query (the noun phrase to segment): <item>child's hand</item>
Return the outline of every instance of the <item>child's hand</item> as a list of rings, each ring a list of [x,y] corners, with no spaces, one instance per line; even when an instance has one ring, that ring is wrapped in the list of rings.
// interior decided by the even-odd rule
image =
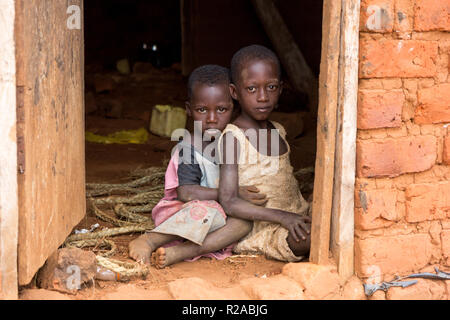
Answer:
[[[259,189],[254,186],[240,186],[239,189],[239,197],[253,204],[260,206],[264,206],[267,202],[268,201],[265,194],[259,193]]]
[[[290,234],[294,237],[295,241],[299,242],[301,240],[305,240],[310,233],[311,219],[310,217],[288,212],[284,212],[280,219],[280,224],[289,231]]]

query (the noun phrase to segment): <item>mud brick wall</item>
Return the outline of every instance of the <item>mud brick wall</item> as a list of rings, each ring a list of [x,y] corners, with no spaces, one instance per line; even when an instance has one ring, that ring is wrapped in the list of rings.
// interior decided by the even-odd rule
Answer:
[[[450,66],[449,62],[450,46],[450,0],[362,0],[361,4],[357,151],[355,198],[355,272],[361,278],[380,276],[380,280],[392,280],[393,275],[402,275],[425,270],[434,272],[432,266],[439,265],[450,266]]]

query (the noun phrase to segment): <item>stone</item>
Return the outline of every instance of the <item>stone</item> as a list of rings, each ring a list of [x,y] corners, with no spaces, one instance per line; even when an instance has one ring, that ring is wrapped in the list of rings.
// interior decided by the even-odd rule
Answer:
[[[72,300],[67,294],[63,294],[59,292],[49,290],[41,289],[25,289],[19,293],[19,300]]]
[[[87,251],[77,248],[63,248],[57,250],[53,255],[49,257],[42,268],[38,271],[37,278],[37,284],[39,288],[46,289],[56,290],[56,291],[73,293],[80,289],[82,284],[90,281],[95,277],[97,269],[97,263],[95,254],[93,252]]]
[[[173,281],[168,284],[170,294],[177,300],[248,300],[250,299],[241,287],[223,288],[218,288],[208,281],[195,277],[185,278]]]
[[[288,263],[283,268],[282,273],[296,281],[304,288],[304,293],[305,299],[327,299],[339,293],[341,280],[338,275],[335,266],[329,265],[322,265],[306,262],[302,262],[298,263]]]
[[[364,290],[363,282],[357,276],[353,275],[345,284],[342,292],[340,298],[344,300],[367,300],[367,296],[365,295]]]
[[[254,299],[263,300],[304,300],[304,296],[302,287],[291,279],[282,275],[278,275],[267,278],[250,278],[241,281],[240,285],[248,295]]]
[[[125,286],[119,286],[115,292],[107,293],[106,295],[102,296],[102,300],[173,300],[172,296],[170,295],[168,291],[160,289],[147,289],[138,287],[134,285],[127,285]]]

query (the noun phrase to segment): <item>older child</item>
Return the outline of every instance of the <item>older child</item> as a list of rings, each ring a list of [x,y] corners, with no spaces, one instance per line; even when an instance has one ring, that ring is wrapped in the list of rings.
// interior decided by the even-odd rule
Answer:
[[[221,259],[231,255],[231,247],[226,248],[247,234],[251,229],[250,222],[235,218],[227,218],[222,208],[215,200],[218,200],[219,165],[215,161],[214,147],[222,131],[230,121],[233,109],[233,103],[229,93],[229,70],[216,65],[207,65],[198,68],[192,72],[188,81],[188,99],[186,109],[188,116],[194,120],[195,127],[202,130],[194,130],[194,137],[190,134],[185,134],[182,141],[175,147],[165,175],[165,197],[152,209],[152,215],[156,228],[132,241],[129,246],[129,254],[133,259],[147,263],[152,262],[156,267],[161,268],[180,261],[205,255]],[[257,205],[263,205],[266,198],[253,187],[242,187],[238,190],[240,196]],[[185,242],[173,242],[182,239],[190,240]],[[168,244],[178,244],[170,247],[161,247]],[[220,252],[214,252],[221,249],[225,249]]]
[[[285,138],[285,129],[278,123],[268,120],[270,113],[276,108],[282,89],[279,60],[271,50],[259,45],[252,45],[239,50],[233,57],[231,64],[232,83],[230,89],[232,97],[239,102],[241,113],[234,121],[225,128],[221,137],[222,163],[220,169],[219,200],[222,206],[229,216],[254,221],[252,231],[236,245],[233,251],[237,253],[251,253],[264,254],[269,258],[285,261],[299,261],[309,252],[310,242],[310,219],[307,215],[309,205],[302,196],[289,159],[290,148]],[[256,206],[238,197],[238,185],[252,184],[267,196],[268,201],[265,207]]]

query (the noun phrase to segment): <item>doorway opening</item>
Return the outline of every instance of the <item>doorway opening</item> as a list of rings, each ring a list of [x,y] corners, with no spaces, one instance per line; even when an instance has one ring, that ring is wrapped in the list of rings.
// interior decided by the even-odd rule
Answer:
[[[154,134],[149,130],[153,109],[157,104],[183,108],[187,95],[187,77],[194,68],[206,64],[217,64],[228,67],[233,54],[242,47],[252,44],[260,44],[270,48],[278,54],[253,6],[252,1],[230,0],[215,2],[188,0],[147,1],[141,0],[90,0],[84,2],[85,74],[85,131],[102,137],[123,130],[134,130],[145,128],[149,134],[148,140],[141,144],[106,144],[86,141],[86,183],[123,183],[130,180],[131,174],[138,169],[164,166],[176,141]],[[285,85],[275,120],[281,123],[286,129],[291,150],[291,162],[304,198],[312,202],[316,150],[316,133],[317,115],[312,111],[306,94],[295,90],[295,85],[283,66],[282,74]],[[275,275],[280,273],[284,263],[259,257],[241,257],[234,260],[217,261],[203,258],[193,263],[183,262],[163,270],[153,270],[145,282],[135,281],[146,288],[163,288],[168,282],[179,278],[200,277],[222,287],[227,287],[245,278]],[[294,0],[273,1],[315,77],[319,78],[322,38],[322,1],[312,0],[299,2]],[[125,261],[132,261],[128,256],[128,243],[140,234],[135,233],[113,237],[118,249],[114,258]],[[114,225],[99,220],[91,211],[74,229],[89,229],[94,223],[99,223],[101,228],[110,228]],[[115,283],[105,283],[105,289],[117,287]],[[166,297],[164,291],[159,291],[162,298]]]

